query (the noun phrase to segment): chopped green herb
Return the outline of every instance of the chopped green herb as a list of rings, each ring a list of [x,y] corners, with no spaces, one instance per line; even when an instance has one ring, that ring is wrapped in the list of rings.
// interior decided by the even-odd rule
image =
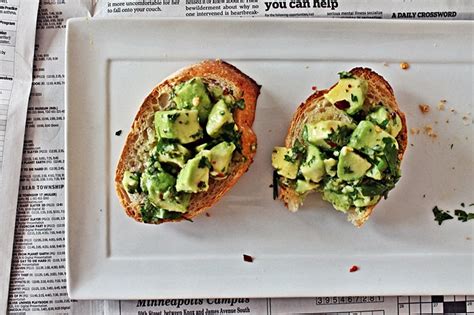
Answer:
[[[459,221],[466,222],[469,220],[473,220],[474,218],[474,213],[468,213],[462,210],[457,209],[454,213],[458,218]]]
[[[347,126],[341,126],[341,127],[337,129],[337,131],[332,133],[328,136],[327,141],[334,143],[338,146],[343,146],[347,144],[348,143],[350,138],[353,131],[352,129]]]
[[[306,149],[304,145],[297,139],[293,145],[292,150],[298,154],[302,154],[302,155],[306,153]]]
[[[169,121],[174,122],[175,122],[180,115],[179,113],[175,113],[173,114],[169,114],[167,117]]]
[[[384,195],[385,199],[390,190],[394,188],[396,183],[399,179],[397,177],[395,181],[380,182],[375,180],[369,179],[364,181],[360,186],[362,195],[371,197],[373,196]]]
[[[116,136],[120,136],[122,134],[122,130],[117,130],[115,133]]]
[[[354,102],[358,102],[358,97],[356,95],[352,94],[351,95],[351,101]]]
[[[383,120],[380,124],[380,125],[382,128],[386,128],[389,122],[389,121],[390,120],[387,119]]]
[[[193,134],[189,137],[194,138],[200,138],[203,134],[202,130],[197,131],[195,134]]]
[[[354,77],[350,72],[344,71],[342,71],[338,73],[340,79],[354,78]]]
[[[382,139],[385,145],[383,150],[384,152],[384,156],[387,162],[390,173],[393,176],[399,176],[398,164],[398,151],[392,139],[387,137]]]
[[[350,166],[344,166],[343,168],[345,173],[348,174],[353,174],[354,172]]]
[[[292,151],[290,156],[290,154],[285,154],[284,156],[284,160],[291,163],[295,163],[298,156],[294,151]]]
[[[469,204],[470,208],[472,206],[474,206],[474,203]]]
[[[306,149],[302,143],[297,140],[296,140],[291,150],[291,153],[284,156],[284,160],[291,163],[294,163],[306,153]]]
[[[242,149],[241,144],[241,133],[237,130],[234,129],[234,123],[227,123],[221,127],[217,144],[223,141],[230,142],[234,143],[238,152],[241,152]]]
[[[207,157],[203,156],[199,161],[198,166],[198,168],[203,168],[208,167],[210,170],[212,167],[212,165]]]
[[[438,222],[439,225],[441,225],[443,221],[453,219],[453,215],[452,217],[447,211],[439,209],[436,205],[432,210],[435,217],[435,219],[434,220]]]
[[[465,207],[465,203],[463,201],[460,205],[463,207]]]
[[[241,100],[237,100],[235,103],[235,106],[242,110],[245,108],[245,100],[243,99],[239,99]]]

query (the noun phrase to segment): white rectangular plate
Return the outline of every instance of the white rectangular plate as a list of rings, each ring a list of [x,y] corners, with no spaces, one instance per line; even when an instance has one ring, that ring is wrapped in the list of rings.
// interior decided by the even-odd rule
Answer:
[[[67,242],[68,289],[71,297],[77,299],[113,299],[209,297],[290,297],[324,295],[473,294],[473,232],[474,222],[446,221],[441,227],[433,220],[432,207],[453,209],[473,203],[474,153],[473,124],[463,124],[463,117],[473,110],[473,22],[396,22],[392,21],[228,19],[206,20],[136,19],[76,19],[69,21],[67,35]],[[115,167],[130,125],[144,97],[164,78],[178,69],[207,58],[221,58],[233,64],[262,85],[254,126],[258,139],[258,151],[253,165],[232,190],[209,212],[211,217],[201,216],[192,223],[153,225],[140,224],[127,217],[119,204],[113,185]],[[370,67],[385,77],[392,85],[402,110],[406,112],[409,128],[421,128],[430,123],[438,136],[434,140],[423,133],[411,136],[402,169],[403,177],[387,200],[382,201],[367,224],[359,230],[346,221],[345,215],[334,210],[316,194],[311,195],[298,213],[289,213],[279,201],[272,200],[270,155],[273,147],[282,143],[294,111],[312,92],[312,87],[327,88],[337,81],[337,72],[357,66]],[[431,112],[423,116],[418,108],[419,103],[431,104]],[[446,110],[440,112],[436,106],[441,99],[447,99]],[[243,253],[255,257],[254,263],[243,262]],[[410,62],[409,70],[399,69],[401,60]],[[349,273],[351,265],[359,265],[360,271]],[[121,136],[114,135],[117,130],[124,130]]]

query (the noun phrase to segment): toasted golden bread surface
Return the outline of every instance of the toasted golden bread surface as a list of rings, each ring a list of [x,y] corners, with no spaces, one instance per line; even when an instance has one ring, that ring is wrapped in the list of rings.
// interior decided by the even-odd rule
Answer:
[[[407,135],[406,118],[404,114],[400,109],[395,97],[393,90],[389,83],[380,75],[368,68],[355,68],[350,71],[354,76],[364,79],[368,82],[368,90],[365,103],[376,104],[381,103],[388,107],[399,115],[403,126],[396,138],[399,145],[398,157],[401,161],[407,146]],[[326,90],[317,91],[307,98],[307,100],[298,107],[291,122],[285,142],[285,147],[292,147],[297,139],[302,142],[301,136],[303,126],[309,122],[315,122],[323,120],[339,120],[344,119],[343,116],[334,116],[334,111],[330,110],[333,105],[328,102],[324,99],[324,95],[336,85]],[[279,198],[283,201],[290,211],[296,211],[303,202],[304,197],[297,193],[291,188],[280,184]],[[348,211],[348,220],[358,227],[362,226],[371,215],[376,205],[367,207],[365,211],[359,213],[353,210]]]
[[[255,116],[256,104],[260,91],[260,86],[252,79],[230,64],[220,60],[207,60],[180,70],[173,74],[157,85],[145,99],[140,107],[132,124],[131,129],[128,135],[117,166],[115,176],[115,186],[120,202],[128,215],[138,221],[142,222],[140,210],[140,205],[143,201],[140,196],[133,197],[128,194],[122,184],[123,175],[126,170],[142,170],[145,159],[150,155],[145,149],[156,143],[153,121],[154,113],[161,110],[166,110],[170,105],[170,94],[175,86],[196,77],[200,77],[206,84],[222,86],[237,99],[242,99],[246,102],[243,110],[237,109],[234,113],[234,120],[241,134],[241,141],[242,151],[237,162],[234,158],[230,167],[228,176],[222,180],[209,179],[209,189],[205,192],[193,194],[187,212],[181,217],[177,219],[166,219],[152,222],[156,224],[167,222],[176,222],[185,219],[190,220],[215,204],[238,180],[248,169],[253,160],[256,150],[257,139],[252,129]]]

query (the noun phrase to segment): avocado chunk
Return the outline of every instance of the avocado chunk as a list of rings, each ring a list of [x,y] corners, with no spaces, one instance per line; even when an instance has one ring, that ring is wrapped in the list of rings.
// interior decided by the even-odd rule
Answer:
[[[318,186],[318,185],[307,181],[298,179],[296,183],[296,187],[295,191],[300,194],[303,194],[309,191],[316,189]]]
[[[226,176],[228,172],[229,166],[232,159],[232,155],[236,147],[233,143],[226,142],[222,142],[210,149],[211,155],[210,160],[212,167],[211,175],[217,177],[217,178]]]
[[[177,139],[180,143],[185,144],[193,142],[203,137],[203,131],[199,123],[197,110],[170,110],[168,111],[159,111],[155,113],[154,119],[155,129],[160,138],[171,139]]]
[[[350,209],[351,205],[351,200],[349,196],[347,195],[328,190],[323,190],[323,194],[322,196],[323,200],[325,200],[331,203],[334,207],[336,209],[340,211],[345,212]]]
[[[148,192],[148,196],[154,196],[149,198],[154,201],[156,195],[157,197],[160,193],[163,194],[169,189],[174,186],[176,180],[173,176],[163,171],[159,171],[159,172],[155,174],[151,174],[147,172],[143,173],[141,180],[141,187],[144,192]]]
[[[367,120],[368,120],[378,125],[389,133],[395,138],[401,130],[402,126],[401,120],[399,116],[396,112],[390,112],[384,107],[379,107],[374,111],[367,116]]]
[[[337,162],[334,158],[330,158],[328,159],[324,159],[323,161],[326,173],[332,177],[336,176],[337,172]]]
[[[126,191],[131,194],[138,192],[139,185],[140,181],[140,177],[139,174],[128,171],[125,171],[123,175],[122,184]]]
[[[185,193],[171,193],[171,191],[166,191],[162,199],[158,199],[151,202],[156,204],[156,206],[169,211],[184,213],[186,212],[190,202],[191,194]]]
[[[224,100],[220,100],[213,106],[210,112],[208,121],[206,125],[206,130],[208,134],[212,137],[218,136],[220,130],[225,124],[234,122],[232,113],[229,109]]]
[[[183,167],[187,160],[191,156],[189,150],[185,147],[177,143],[173,143],[164,141],[160,141],[156,148],[156,154],[158,161],[166,163],[172,163],[178,165],[179,167]]]
[[[193,159],[188,160],[177,176],[176,190],[191,193],[195,193],[208,190],[209,171],[212,166],[210,162],[211,151],[207,150],[202,150]]]
[[[356,128],[351,136],[348,146],[360,151],[372,157],[376,152],[382,152],[385,146],[383,139],[388,138],[392,141],[398,150],[398,144],[395,138],[385,131],[378,126],[369,121],[363,120],[359,124]]]
[[[367,170],[371,167],[370,163],[358,154],[354,152],[352,148],[345,146],[341,150],[337,167],[337,176],[341,179],[348,181],[355,180],[360,178],[366,174]]]
[[[352,115],[356,113],[362,109],[366,96],[368,88],[368,84],[365,80],[358,78],[344,78],[340,79],[336,86],[334,87],[327,93],[324,96],[329,102],[336,105],[336,107],[341,108],[347,112],[347,114]],[[335,103],[341,102],[339,106]]]
[[[176,181],[175,177],[165,172],[161,171],[155,174],[144,173],[142,177],[142,186],[144,191],[148,193],[148,199],[154,206],[171,211],[182,212],[182,213],[186,212],[189,204],[190,197],[185,194],[176,194],[173,189]]]
[[[316,146],[308,145],[306,158],[300,166],[300,170],[302,174],[307,181],[312,181],[316,183],[322,179],[325,174],[325,169],[323,159],[322,159],[320,150]]]
[[[291,149],[284,147],[275,147],[272,154],[272,166],[276,169],[278,174],[284,177],[291,179],[295,179],[297,175],[299,166],[300,164],[300,160],[295,152]]]
[[[365,175],[368,177],[378,180],[381,180],[382,178],[382,173],[378,168],[377,166],[373,166],[373,167],[369,169]]]
[[[193,78],[188,81],[178,86],[175,92],[175,96],[173,100],[176,104],[178,109],[197,109],[199,113],[199,118],[202,123],[206,121],[212,106],[206,87],[201,78]]]
[[[368,197],[370,196],[364,196],[360,194],[359,194],[355,200],[353,202],[354,206],[360,208],[376,204],[380,199],[382,197],[379,195],[374,196]]]
[[[311,124],[306,124],[303,131],[303,136],[306,141],[314,145],[318,146],[322,148],[331,148],[337,146],[342,146],[346,144],[349,140],[352,131],[356,128],[356,124],[339,121],[331,120],[326,120]]]

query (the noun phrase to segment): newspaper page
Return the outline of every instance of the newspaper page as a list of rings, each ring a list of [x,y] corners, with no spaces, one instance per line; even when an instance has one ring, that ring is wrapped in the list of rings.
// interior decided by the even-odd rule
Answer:
[[[28,107],[19,190],[8,308],[11,313],[37,312],[42,313],[67,313],[70,308],[70,303],[66,290],[65,265],[64,208],[64,53],[66,20],[72,17],[89,15],[91,8],[91,1],[78,1],[48,0],[41,3],[38,13],[36,28],[36,43],[34,38],[34,28],[30,31],[33,35],[29,41],[31,45],[35,43],[33,72],[29,68],[28,73],[33,73],[33,82]],[[30,82],[23,90],[24,96],[28,97]],[[25,119],[14,122],[18,126],[25,126]],[[23,135],[15,141],[20,148],[23,141]],[[36,17],[36,11],[28,13],[30,17]],[[31,0],[21,1],[21,5],[25,5]],[[25,102],[23,111],[27,111]],[[18,181],[14,186],[18,188]]]
[[[180,0],[116,0],[80,1],[46,0],[41,3],[38,19],[33,85],[28,112],[20,190],[18,198],[18,212],[10,287],[9,312],[13,314],[102,314],[153,314],[158,315],[173,314],[267,314],[290,313],[367,314],[401,314],[474,312],[474,297],[466,296],[383,297],[377,296],[355,297],[325,297],[282,299],[238,299],[230,297],[225,299],[190,299],[115,301],[72,301],[67,298],[65,268],[64,233],[64,52],[65,23],[68,18],[85,16],[100,17],[213,17],[217,16],[304,17],[413,19],[431,19],[456,20],[473,18],[472,2],[468,0],[447,1],[369,0]]]
[[[5,312],[7,307],[10,270],[14,235],[16,210],[22,151],[22,146],[25,129],[26,110],[32,79],[32,71],[36,17],[39,0],[23,2],[16,0],[5,0],[0,2],[0,199],[0,222],[2,226],[2,236],[0,240],[0,313]]]

